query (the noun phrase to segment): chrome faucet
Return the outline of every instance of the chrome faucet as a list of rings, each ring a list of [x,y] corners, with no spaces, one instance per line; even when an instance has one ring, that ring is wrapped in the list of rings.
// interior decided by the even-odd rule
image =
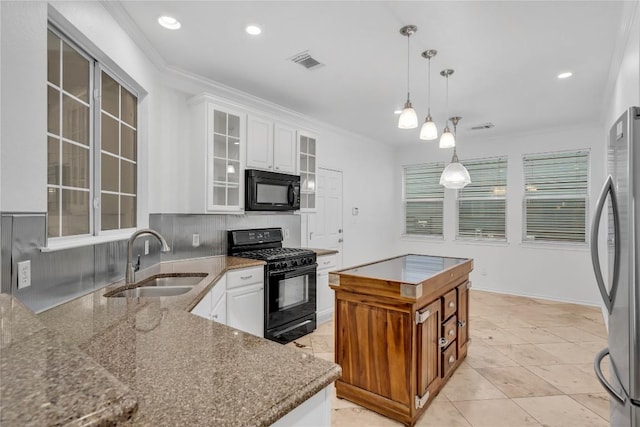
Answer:
[[[142,235],[152,235],[156,237],[160,242],[162,246],[161,252],[169,252],[170,249],[166,241],[159,233],[154,230],[150,229],[142,229],[135,232],[129,239],[127,245],[127,259],[126,274],[125,283],[130,284],[135,282],[135,271],[132,260],[133,244],[136,238]]]

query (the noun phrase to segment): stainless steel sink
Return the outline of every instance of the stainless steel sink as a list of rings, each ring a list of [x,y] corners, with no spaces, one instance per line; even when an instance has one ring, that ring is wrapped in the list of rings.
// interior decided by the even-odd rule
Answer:
[[[112,290],[104,295],[106,297],[127,297],[131,298],[138,297],[164,297],[181,295],[188,292],[196,285],[201,282],[203,278],[208,275],[205,273],[190,273],[186,274],[162,274],[153,276],[143,280],[141,282],[128,285]]]

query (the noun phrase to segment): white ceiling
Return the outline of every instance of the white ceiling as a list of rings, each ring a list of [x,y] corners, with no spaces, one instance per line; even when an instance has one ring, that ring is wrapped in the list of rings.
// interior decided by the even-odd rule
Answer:
[[[401,108],[406,96],[407,39],[398,32],[403,25],[416,24],[419,30],[411,39],[411,97],[421,123],[426,115],[427,81],[427,61],[419,55],[425,49],[438,49],[438,55],[432,60],[431,111],[440,131],[447,116],[463,116],[457,133],[472,135],[496,135],[600,121],[616,43],[624,36],[624,2],[612,1],[315,1],[125,1],[120,4],[167,65],[203,76],[336,126],[388,143],[416,143],[419,130],[398,130],[393,110]],[[287,59],[306,49],[325,66],[309,71]],[[179,31],[169,31],[157,25],[157,17],[170,14],[183,24]],[[449,114],[445,107],[445,79],[438,73],[445,68],[453,68],[455,72],[449,82]],[[262,26],[263,34],[257,37],[245,34],[247,23]],[[492,121],[496,128],[486,131],[469,131],[470,126]],[[572,79],[558,80],[557,74],[566,70],[574,72]]]

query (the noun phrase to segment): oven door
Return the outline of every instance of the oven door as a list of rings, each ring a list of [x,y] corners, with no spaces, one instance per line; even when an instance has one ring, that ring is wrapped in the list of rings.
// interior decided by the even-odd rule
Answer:
[[[278,271],[267,272],[266,320],[265,330],[270,330],[297,320],[316,312],[316,263],[314,265]]]

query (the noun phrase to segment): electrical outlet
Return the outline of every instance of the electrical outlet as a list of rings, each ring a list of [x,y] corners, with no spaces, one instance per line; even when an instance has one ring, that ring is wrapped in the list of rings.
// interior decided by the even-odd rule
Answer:
[[[18,270],[18,289],[22,289],[31,286],[31,267],[30,260],[18,262],[17,266]]]
[[[290,237],[290,232],[288,228],[284,228],[284,238],[287,239]]]
[[[144,254],[147,255],[149,254],[149,241],[147,238],[144,242]]]
[[[195,247],[199,247],[200,243],[199,237],[199,233],[198,235],[197,233],[192,235],[192,246]]]

